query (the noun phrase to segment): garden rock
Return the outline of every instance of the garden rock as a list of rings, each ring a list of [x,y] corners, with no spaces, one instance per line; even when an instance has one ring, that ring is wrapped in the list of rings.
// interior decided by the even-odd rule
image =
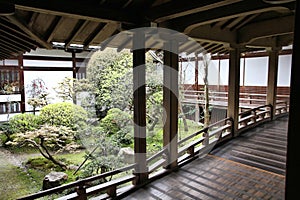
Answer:
[[[44,177],[43,184],[43,190],[45,190],[62,185],[68,178],[68,175],[66,173],[62,172],[58,172],[52,171],[54,172],[51,172]]]
[[[128,147],[123,147],[125,148],[121,148],[118,154],[118,156],[124,157],[123,158],[124,162],[131,164],[134,163],[134,152],[132,148]]]

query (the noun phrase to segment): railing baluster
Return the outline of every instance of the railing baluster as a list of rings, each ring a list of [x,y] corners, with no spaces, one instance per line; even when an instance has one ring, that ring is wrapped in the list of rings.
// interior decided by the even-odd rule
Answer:
[[[87,196],[86,191],[84,184],[85,183],[81,183],[77,188],[76,191],[78,195],[78,198],[76,199],[81,200],[87,200]]]

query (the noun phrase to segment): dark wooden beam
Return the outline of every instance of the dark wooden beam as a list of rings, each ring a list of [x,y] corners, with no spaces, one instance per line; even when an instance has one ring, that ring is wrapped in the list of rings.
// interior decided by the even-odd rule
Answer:
[[[133,103],[134,107],[133,111],[134,115],[134,142],[135,164],[136,162],[135,171],[136,179],[133,183],[137,185],[142,184],[146,182],[148,178],[148,172],[146,158],[146,123],[146,80],[145,49],[140,47],[145,46],[145,34],[142,32],[138,32],[133,35]]]
[[[234,27],[234,30],[236,30],[242,27],[248,23],[252,20],[256,18],[256,17],[260,15],[261,14],[251,14],[253,15],[248,15],[244,17],[243,21],[241,21],[238,25]],[[232,29],[231,30],[232,32]]]
[[[5,39],[1,38],[1,35],[0,37],[0,42],[1,42],[3,46],[9,46],[14,49],[18,52],[18,51],[22,52],[26,51],[30,51],[30,48],[29,47],[23,48],[19,47],[21,46],[17,44],[10,41],[8,41]]]
[[[101,43],[102,42],[104,41],[113,35],[117,29],[118,29],[119,25],[118,23],[107,23],[95,37],[94,39]]]
[[[48,49],[51,49],[52,47],[52,45],[43,40],[41,36],[38,36],[38,34],[33,32],[33,31],[28,25],[24,23],[22,19],[20,19],[15,16],[7,16],[7,17],[10,21],[11,22],[17,26],[27,34],[34,40],[42,46]]]
[[[179,96],[178,79],[179,64],[178,51],[178,45],[176,41],[171,41],[166,43],[164,49],[164,56],[163,79],[163,106],[165,111],[164,114],[163,140],[163,145],[168,151],[167,158],[167,162],[165,168],[168,169],[176,169],[178,166],[177,158],[178,156],[178,144],[177,146],[178,138],[178,100]]]
[[[294,25],[295,25],[294,36],[293,51],[292,62],[291,75],[290,98],[290,102],[288,130],[287,152],[286,171],[286,180],[285,199],[289,200],[294,198],[299,195],[299,186],[298,188],[300,177],[300,159],[299,154],[300,148],[299,143],[300,139],[299,128],[300,98],[299,93],[300,81],[299,77],[300,71],[300,56],[299,58],[300,52],[300,2],[297,0],[296,7],[296,11]]]
[[[23,54],[19,55],[18,60],[19,74],[20,82],[20,86],[19,90],[20,88],[21,98],[21,104],[20,109],[23,114],[26,110],[25,109],[25,94],[24,77],[24,72],[23,65],[24,67],[23,60],[23,55],[21,55]]]
[[[276,5],[276,6],[265,3],[260,0],[245,0],[240,2],[224,6],[219,7],[205,11],[173,19],[166,22],[167,27],[178,31],[188,33],[196,27],[200,25],[209,24],[214,22],[233,18],[247,15],[260,13],[270,11],[287,11],[290,9],[283,6],[285,5]]]
[[[28,23],[28,27],[31,28],[32,28],[32,27],[36,20],[39,15],[40,14],[36,12],[32,12],[32,14]]]
[[[99,32],[103,29],[106,24],[104,23],[99,23],[98,25],[91,34],[88,35],[88,36],[83,43],[84,47],[84,49],[87,49],[91,43],[97,36]]]
[[[60,16],[56,16],[52,22],[48,30],[45,34],[45,38],[46,38],[45,40],[49,43],[51,42],[55,34],[59,27],[62,23],[63,21],[63,17]]]
[[[82,20],[78,20],[78,21],[71,33],[69,38],[65,41],[65,47],[66,49],[69,48],[72,43],[74,39],[76,39],[77,36],[82,32],[89,22],[89,21]]]
[[[152,21],[159,23],[167,20],[192,14],[215,8],[217,7],[226,5],[241,1],[242,0],[222,0],[224,1],[216,0],[208,0],[204,1],[194,0],[189,0],[189,2],[188,3],[184,1],[180,0],[176,0],[174,1],[170,1],[161,5],[156,6],[146,12],[146,17]]]
[[[17,35],[27,38],[27,40],[33,41],[32,40],[27,34],[22,31],[22,29],[21,29],[10,22],[9,21],[9,20],[4,18],[0,18],[0,26],[2,26],[1,29],[6,31],[6,32],[14,35],[18,34]]]
[[[87,0],[83,2],[74,0],[63,0],[65,1],[57,0],[42,0],[44,1],[36,0],[2,0],[5,2],[10,3],[14,3],[16,8],[18,9],[31,11],[48,14],[63,16],[94,21],[111,22],[113,21],[116,22],[135,23],[141,19],[140,17],[137,17],[137,13],[131,12],[126,12],[121,9],[113,9],[108,7],[100,6],[97,1],[91,0]]]
[[[232,47],[229,51],[230,52],[229,59],[229,72],[228,93],[228,111],[227,116],[232,118],[234,123],[233,122],[234,125],[233,130],[234,136],[238,136],[238,131],[239,103],[240,83],[240,49],[236,47]]]
[[[1,28],[0,30],[1,34],[0,35],[0,39],[7,41],[10,45],[10,43],[17,45],[15,46],[20,46],[21,48],[29,51],[30,49],[35,47],[36,46],[30,43],[27,42],[29,41],[24,40],[21,38],[19,38],[13,35],[9,35],[5,32],[2,32]]]
[[[293,33],[294,27],[293,23],[292,23],[294,20],[294,16],[289,16],[277,18],[275,18],[268,20],[266,20],[250,24],[245,26],[239,30],[238,31],[238,43],[242,44],[247,43],[248,43],[255,40],[256,39],[269,37],[273,36],[289,34]]]

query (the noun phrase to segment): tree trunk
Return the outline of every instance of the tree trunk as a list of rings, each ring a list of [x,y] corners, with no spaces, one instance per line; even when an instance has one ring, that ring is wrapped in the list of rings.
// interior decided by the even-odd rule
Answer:
[[[184,131],[187,132],[188,132],[188,126],[185,114],[184,114],[181,102],[182,101],[178,101],[179,109],[182,116],[184,127]]]

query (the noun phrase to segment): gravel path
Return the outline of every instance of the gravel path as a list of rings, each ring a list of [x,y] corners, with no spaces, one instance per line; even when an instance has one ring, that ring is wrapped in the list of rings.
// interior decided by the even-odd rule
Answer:
[[[39,153],[31,154],[13,154],[9,151],[2,147],[0,147],[0,169],[8,165],[14,165],[12,166],[22,167],[22,163],[23,163],[28,160],[28,158],[34,157],[36,156],[40,156],[40,154]]]

